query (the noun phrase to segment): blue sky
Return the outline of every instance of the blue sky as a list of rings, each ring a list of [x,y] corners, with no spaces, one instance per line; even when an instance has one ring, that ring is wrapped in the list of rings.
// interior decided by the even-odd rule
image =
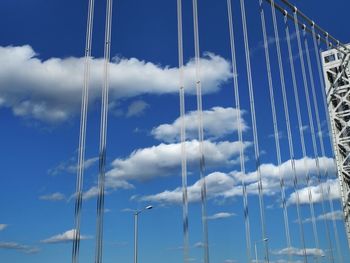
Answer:
[[[74,225],[74,207],[75,173],[79,128],[79,112],[83,72],[83,63],[87,9],[87,1],[48,0],[1,0],[0,5],[0,68],[1,172],[0,197],[0,258],[2,262],[23,263],[50,263],[69,262],[71,254],[71,236]],[[104,262],[133,262],[133,217],[126,209],[139,209],[151,203],[155,208],[140,215],[140,262],[180,262],[182,258],[182,209],[179,205],[181,178],[178,116],[179,118],[176,1],[115,0],[113,12],[111,83],[107,159],[107,182],[104,251]],[[234,107],[226,1],[199,1],[199,25],[202,72],[205,139],[205,151],[207,164],[209,235],[211,263],[246,262],[242,198],[238,160],[239,154],[236,117],[239,113],[244,129],[244,145],[247,156],[247,178],[253,242],[261,240],[254,157],[239,2],[234,0],[233,6],[242,112],[238,112]],[[277,169],[270,104],[267,84],[258,1],[246,1],[252,63],[253,67],[262,168],[266,184],[265,197],[267,232],[273,262],[284,262],[283,250],[286,246],[280,200],[279,181],[274,173]],[[88,123],[85,179],[80,263],[94,260],[96,205],[97,162],[99,135],[99,114],[103,48],[105,2],[97,0],[92,53],[94,57]],[[198,186],[198,163],[195,118],[196,103],[194,84],[192,1],[183,1],[186,100],[190,206],[190,255],[194,262],[202,262],[200,209]],[[311,0],[307,1],[295,0],[295,4],[321,26],[345,43],[349,38],[344,30],[350,5],[346,0],[333,0],[337,8],[331,9],[326,1]],[[290,76],[289,72],[286,76],[299,177],[303,178],[304,170]],[[276,92],[278,119],[280,123],[283,170],[286,176],[290,176],[287,136],[280,92]],[[300,248],[291,180],[287,180],[287,194],[293,247]],[[316,201],[319,188],[314,176],[316,171],[312,154],[310,129],[305,127],[308,153]],[[345,261],[350,260],[343,222],[336,220]],[[306,222],[310,216],[305,185],[301,185],[302,215]],[[332,169],[330,144],[326,136],[326,156],[321,159],[321,169]],[[322,252],[327,253],[327,241],[322,220],[317,221]],[[306,248],[315,248],[310,223],[305,222]],[[275,86],[278,86],[278,72],[275,48],[272,40],[271,49]],[[336,191],[337,183],[334,179],[324,183],[331,186],[336,212],[340,209]],[[273,38],[270,12],[267,11],[268,35]],[[283,58],[287,69],[286,41],[282,41]],[[320,202],[315,202],[316,215],[322,218]],[[322,105],[321,114],[323,129],[327,128]],[[258,243],[259,259],[263,258],[262,243]],[[302,79],[297,77],[302,101]],[[303,105],[303,122],[307,124],[306,109]],[[300,77],[300,62],[296,59],[297,71]],[[296,256],[292,259],[299,263],[300,257]],[[296,53],[295,38],[293,44]]]

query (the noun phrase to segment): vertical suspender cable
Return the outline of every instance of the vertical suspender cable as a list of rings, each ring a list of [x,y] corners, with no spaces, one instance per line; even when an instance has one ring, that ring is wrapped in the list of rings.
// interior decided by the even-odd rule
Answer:
[[[321,67],[320,59],[318,50],[319,50],[317,43],[317,39],[316,37],[314,23],[312,26],[312,31],[313,41],[318,72],[321,90],[324,106],[327,121],[327,125],[330,134],[330,124],[328,112],[326,105],[325,91],[322,74]],[[338,260],[342,263],[344,262],[342,256],[338,230],[334,213],[334,208],[333,201],[330,195],[330,187],[328,184],[327,191],[328,199],[331,210],[332,218],[333,229],[335,237],[336,243],[337,248]],[[321,148],[321,153],[325,158],[324,138],[321,132],[319,137]],[[316,102],[316,93],[314,88],[313,90],[314,103],[316,112],[319,112],[318,105]],[[318,127],[318,130],[321,131],[321,125],[319,115],[317,113],[318,117],[317,123]],[[325,174],[327,179],[329,175],[328,169]],[[334,162],[335,160],[334,155],[332,151]],[[330,140],[331,146],[332,142]],[[330,139],[331,140],[331,136]]]
[[[312,225],[313,234],[316,248],[319,249],[319,241],[317,229],[316,224],[315,212],[313,202],[313,198],[312,193],[310,187],[311,187],[311,183],[308,164],[307,163],[307,156],[306,152],[305,143],[304,132],[302,128],[303,126],[300,109],[300,105],[298,92],[294,64],[292,51],[291,46],[290,34],[289,31],[288,23],[286,20],[286,28],[287,40],[289,48],[289,56],[292,76],[293,82],[293,87],[295,99],[297,114],[298,124],[301,142],[302,149],[302,153],[304,160],[304,164],[306,171],[305,178],[306,176],[306,182],[308,190],[308,194],[310,209]],[[300,60],[303,71],[303,76],[305,75],[305,68],[303,62],[303,55],[301,46],[300,37],[297,20],[295,20],[295,28],[298,41],[299,55]],[[307,85],[306,81],[306,77],[303,77],[304,83],[304,85]],[[319,259],[317,256],[316,258],[317,262]]]
[[[188,219],[188,204],[187,181],[187,172],[186,149],[186,137],[185,114],[185,99],[184,80],[183,45],[183,34],[182,27],[183,29],[182,20],[182,0],[177,0],[177,9],[178,31],[178,49],[179,71],[179,90],[180,108],[181,128],[180,132],[181,146],[181,160],[182,182],[182,190],[183,212],[183,252],[184,262],[187,263],[189,262],[189,242]]]
[[[104,55],[103,82],[102,93],[101,116],[100,138],[99,155],[99,178],[98,183],[99,191],[97,203],[97,225],[96,242],[96,246],[95,263],[102,263],[102,255],[103,233],[104,200],[105,178],[106,150],[107,131],[108,109],[108,101],[109,79],[110,56],[111,40],[112,13],[113,0],[107,0],[106,13],[105,38]]]
[[[312,113],[311,109],[308,84],[306,75],[305,62],[302,48],[300,35],[297,16],[297,9],[294,9],[294,20],[298,46],[299,51],[299,55],[302,71],[302,75],[305,94],[306,98],[306,102],[308,114],[309,123],[311,132],[312,143],[313,149],[313,153],[315,160],[321,191],[322,207],[323,213],[325,213],[324,200],[323,185],[322,187],[320,176],[321,176],[320,171],[318,154],[316,140],[315,136],[315,132]],[[329,230],[327,221],[325,220],[327,238],[329,242],[330,258],[333,263],[333,255],[332,246],[329,234]],[[305,34],[305,28],[303,28],[303,33],[306,41]],[[306,47],[307,42],[304,46]],[[310,79],[313,81],[313,78]]]
[[[72,263],[78,263],[80,241],[81,210],[82,205],[83,185],[84,170],[85,156],[86,134],[87,117],[88,103],[88,93],[90,78],[91,49],[92,43],[93,20],[94,14],[94,0],[89,0],[87,26],[86,39],[85,50],[84,71],[84,75],[82,97],[80,127],[79,142],[78,155],[77,176],[76,191],[75,214],[75,229],[73,241],[72,256]]]
[[[304,40],[308,69],[309,73],[314,106],[317,125],[317,132],[318,132],[322,155],[325,156],[324,144],[323,143],[322,132],[319,114],[317,98],[316,97],[314,78],[308,44],[307,38],[304,30]],[[311,110],[309,92],[306,96],[309,114],[310,121],[311,125],[311,132],[315,157],[316,164],[318,172],[318,180],[321,190],[321,201],[322,211],[325,216],[326,210],[324,202],[325,202],[325,195],[322,183],[321,175],[319,158],[318,154],[317,145]],[[326,232],[329,248],[330,249],[329,254],[331,262],[334,262],[333,247],[328,223],[328,219],[324,217],[323,221],[326,229]],[[326,168],[325,173],[326,180],[328,176],[328,171]],[[333,216],[334,211],[335,210],[331,211]],[[334,217],[331,218],[334,220]]]
[[[284,184],[285,179],[283,174],[281,172],[281,166],[282,162],[281,157],[281,153],[279,137],[278,123],[277,118],[275,101],[274,94],[273,80],[272,79],[270,57],[268,43],[266,28],[265,14],[262,0],[259,0],[262,28],[264,44],[266,64],[268,80],[271,107],[273,120],[274,136],[276,150],[278,169],[278,174],[280,178],[280,182],[281,194],[283,213],[284,223],[284,227],[286,238],[287,248],[292,248],[291,242],[289,225],[288,214],[286,203],[285,182]],[[288,249],[289,263],[292,260],[291,249]]]
[[[320,50],[319,48],[320,42],[317,41],[314,24],[312,27],[313,42],[315,51],[315,54],[317,63],[318,73],[320,84],[322,97],[323,101],[324,109],[326,115],[327,125],[329,133],[330,144],[332,145],[332,139],[331,126],[329,114],[327,106],[326,91],[325,89],[323,76],[320,58]],[[328,48],[328,38],[326,35],[326,40],[327,46]],[[333,147],[331,147],[333,156],[334,156],[334,151]]]
[[[298,220],[299,232],[302,247],[304,262],[306,263],[307,259],[305,243],[305,237],[303,224],[301,215],[300,206],[300,198],[298,190],[298,179],[296,170],[294,149],[293,136],[292,138],[291,127],[289,109],[286,88],[284,72],[281,54],[281,50],[275,10],[272,4],[272,14],[276,44],[277,51],[280,76],[281,85],[283,100],[284,110],[286,122],[290,158],[291,166],[293,173],[293,182],[294,190],[296,197],[296,207]],[[290,43],[289,32],[286,13],[284,13],[285,17],[286,31],[288,47],[289,57],[291,57],[291,52],[292,52]],[[293,86],[296,86],[296,80],[294,74],[292,79],[293,83]],[[294,72],[294,65],[291,65],[292,72]]]
[[[242,15],[242,19],[244,38],[245,54],[248,83],[250,103],[251,114],[252,116],[253,136],[256,165],[258,180],[259,201],[260,211],[260,216],[262,236],[263,240],[267,240],[266,232],[265,215],[264,210],[263,189],[261,172],[260,163],[260,155],[258,138],[255,107],[254,97],[254,93],[251,67],[248,34],[246,16],[245,5],[244,0],[240,0]],[[268,242],[264,242],[265,248],[265,258],[268,263],[269,261],[269,255]]]
[[[198,20],[198,7],[197,0],[193,0],[193,11],[194,33],[195,56],[196,72],[196,87],[197,97],[198,131],[199,143],[200,165],[201,194],[202,216],[202,225],[204,248],[204,263],[209,263],[209,251],[208,236],[207,215],[206,192],[205,169],[205,161],[203,145],[204,136],[203,127],[202,104],[202,92],[200,70],[200,58],[199,43]]]
[[[238,124],[238,136],[240,144],[240,165],[242,176],[243,201],[244,211],[245,230],[246,240],[247,258],[248,258],[247,262],[251,262],[251,243],[250,224],[249,217],[248,202],[246,185],[244,177],[246,173],[245,166],[245,159],[243,141],[243,132],[241,122],[241,110],[240,103],[238,77],[236,55],[235,41],[234,37],[233,24],[232,5],[231,0],[227,0],[228,17],[230,38],[231,56],[233,71],[234,90],[235,98],[235,105],[237,112],[237,118],[236,120]]]

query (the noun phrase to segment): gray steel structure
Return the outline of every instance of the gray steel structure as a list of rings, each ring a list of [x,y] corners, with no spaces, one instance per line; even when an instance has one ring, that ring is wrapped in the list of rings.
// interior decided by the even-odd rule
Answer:
[[[321,53],[325,84],[325,90],[327,97],[327,101],[330,123],[330,127],[336,163],[337,172],[339,180],[341,194],[344,217],[349,247],[350,245],[350,67],[349,63],[350,59],[350,55],[349,50],[339,46],[338,49],[331,49]],[[350,49],[350,44],[346,46]]]

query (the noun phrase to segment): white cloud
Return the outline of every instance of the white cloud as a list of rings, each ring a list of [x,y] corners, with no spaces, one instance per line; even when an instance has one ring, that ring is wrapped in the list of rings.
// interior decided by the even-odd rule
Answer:
[[[109,181],[105,186],[105,195],[110,194],[110,190],[125,189],[123,190],[133,189],[134,187],[133,185],[129,183],[125,180],[112,180],[114,181]],[[99,188],[96,186],[91,187],[91,188],[84,192],[82,198],[85,200],[87,200],[98,196],[99,194]],[[74,193],[70,198],[69,200],[70,200],[76,196]]]
[[[330,188],[330,198],[333,199],[339,199],[340,197],[339,184],[338,179],[331,179],[321,184],[303,188],[299,190],[298,191],[300,204],[306,204],[310,203],[309,196],[309,189],[312,195],[312,202],[314,203],[318,203],[322,201],[322,193],[321,186],[323,189],[323,193],[326,195],[325,198],[326,201],[328,197],[327,193],[328,193],[327,189]],[[293,192],[288,199],[286,204],[295,204],[297,201],[297,195]]]
[[[137,101],[133,101],[129,106],[126,115],[126,117],[138,116],[142,115],[147,108],[149,108],[150,105],[145,102],[146,101],[140,100],[135,100]]]
[[[57,192],[55,193],[50,194],[46,195],[43,195],[39,197],[40,200],[53,201],[61,201],[66,199],[65,195],[61,193]]]
[[[235,179],[229,175],[222,173],[216,172],[208,175],[205,179],[206,180],[207,194],[208,199],[211,199],[215,197],[225,197],[226,193],[234,188],[235,183]],[[163,203],[175,203],[180,204],[182,201],[182,191],[181,187],[179,187],[172,191],[166,191],[153,195],[146,196],[140,197],[140,201],[147,201]],[[197,202],[201,200],[201,187],[203,181],[199,180],[192,185],[188,187],[188,198],[189,202]],[[238,188],[237,191],[236,195],[240,195]]]
[[[208,221],[209,220],[213,220],[220,219],[228,218],[232,217],[236,215],[235,213],[222,212],[209,216],[207,216]]]
[[[61,173],[76,173],[77,171],[78,166],[77,163],[76,158],[71,158],[69,161],[63,162],[59,164],[59,165],[52,169],[48,170],[48,174],[55,176]],[[98,157],[94,157],[85,160],[84,167],[85,170],[88,169],[97,163],[99,159]]]
[[[163,143],[156,146],[137,150],[131,153],[129,157],[125,159],[117,159],[112,162],[113,169],[106,174],[107,183],[112,184],[114,180],[120,181],[120,179],[129,180],[148,180],[157,177],[164,177],[178,173],[181,163],[181,143],[171,144],[163,144]],[[231,142],[225,141],[216,143],[208,141],[204,141],[204,149],[206,166],[213,167],[223,165],[231,165],[236,163],[237,161],[234,157],[239,154],[239,150],[241,146],[241,142]],[[198,164],[199,156],[199,145],[198,141],[195,140],[186,142],[187,163],[190,170],[191,169]],[[250,143],[244,143],[244,147],[250,146]]]
[[[333,217],[336,220],[343,220],[343,218],[344,216],[342,211],[338,210],[336,211],[323,214],[320,215],[316,217],[317,222],[318,221],[325,220],[333,220]],[[312,222],[312,220],[311,218],[307,218],[303,221],[306,223]]]
[[[245,175],[237,171],[233,171],[229,173],[222,173],[218,172],[212,173],[206,176],[207,195],[208,199],[223,198],[231,198],[243,195],[242,194],[242,176],[244,176],[248,194],[258,195],[258,180],[256,172],[252,172]],[[280,193],[280,180],[278,172],[279,171],[278,166],[271,164],[262,164],[260,168],[262,177],[263,191],[265,195],[274,195]],[[173,190],[168,190],[152,195],[138,197],[139,200],[144,201],[148,201],[164,203],[182,203],[182,191],[181,186]],[[298,177],[302,177],[306,171],[304,164],[307,163],[310,171],[311,176],[316,174],[317,170],[315,160],[307,158],[305,159],[295,160]],[[189,202],[196,202],[200,201],[201,193],[201,181],[199,180],[192,185],[188,186],[188,198]],[[292,182],[293,173],[290,167],[290,161],[287,161],[281,165],[280,170],[285,176],[286,187],[292,187],[293,183]],[[332,171],[334,163],[332,158],[320,158],[320,164],[321,172],[327,170]],[[319,197],[316,195],[314,201],[320,201]],[[289,199],[292,201],[294,192]],[[327,181],[332,183],[332,180]],[[334,195],[335,199],[338,196]],[[293,202],[289,201],[290,205]]]
[[[238,110],[234,108],[225,108],[216,106],[208,110],[203,111],[203,126],[206,137],[213,139],[217,139],[229,134],[238,129],[240,124],[243,130],[247,130],[247,126],[245,122],[242,117],[243,112]],[[177,118],[172,124],[163,124],[157,127],[153,128],[152,134],[156,139],[165,141],[166,142],[174,142],[179,141],[179,136],[181,125],[181,118]],[[194,139],[198,137],[198,116],[197,111],[192,111],[185,115],[186,131],[186,137],[189,139]],[[237,121],[237,114],[239,118],[239,124]]]
[[[123,189],[131,189],[135,187],[127,181],[134,180],[140,181],[149,180],[159,177],[164,177],[178,174],[181,166],[181,143],[175,144],[162,144],[148,148],[141,149],[134,151],[127,159],[117,159],[112,162],[113,168],[106,173],[106,194],[109,194],[108,190]],[[237,163],[236,155],[238,155],[241,144],[240,142],[230,142],[226,141],[217,143],[206,141],[204,143],[204,149],[207,167],[215,167],[223,165],[230,166]],[[197,140],[186,142],[187,160],[187,164],[189,169],[197,166],[199,158],[199,145]],[[83,194],[83,199],[89,199],[98,196],[98,188],[93,186]],[[251,144],[247,142],[242,145],[247,147]]]
[[[14,242],[0,242],[0,249],[11,250],[15,250],[28,254],[34,254],[39,252],[40,250],[39,248],[31,246],[21,244]]]
[[[278,251],[274,251],[273,254],[278,255],[286,255],[290,254],[294,256],[303,256],[304,254],[304,250],[299,248],[289,247],[290,248],[285,248]],[[325,255],[324,251],[320,249],[314,248],[306,248],[305,251],[306,255],[309,256],[321,256],[321,257]]]
[[[55,123],[64,121],[79,113],[83,78],[84,58],[71,57],[67,58],[52,58],[44,61],[40,59],[31,46],[14,46],[0,47],[0,106],[11,108],[15,116],[28,117],[38,120]],[[110,102],[112,103],[119,98],[129,98],[144,94],[176,94],[178,90],[178,69],[159,65],[133,58],[125,59],[115,57],[110,66]],[[227,81],[231,76],[231,70],[230,63],[221,57],[207,52],[201,60],[201,69],[203,88],[203,93],[209,93],[217,91],[223,82]],[[100,96],[102,77],[103,59],[94,59],[91,66],[91,86],[89,96],[91,102],[96,101]],[[191,94],[195,93],[195,62],[191,59],[185,66],[185,81],[186,91]]]
[[[9,226],[6,224],[0,224],[0,231],[1,231],[7,228]]]
[[[75,232],[76,232],[75,229],[71,229],[73,230],[69,230],[61,234],[56,235],[49,238],[41,241],[41,243],[50,244],[62,243],[66,243],[70,242],[74,240]],[[83,240],[90,239],[93,237],[80,235],[80,240]]]

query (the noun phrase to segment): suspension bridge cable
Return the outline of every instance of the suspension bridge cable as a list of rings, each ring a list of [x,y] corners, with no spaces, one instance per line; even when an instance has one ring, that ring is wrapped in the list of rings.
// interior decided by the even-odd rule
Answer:
[[[293,53],[291,45],[291,38],[289,28],[288,21],[285,17],[285,26],[286,36],[288,48],[288,52],[291,71],[294,94],[296,106],[298,123],[300,137],[302,149],[302,153],[304,161],[304,165],[306,170],[305,176],[307,185],[311,217],[313,234],[315,243],[317,248],[319,248],[318,234],[317,234],[315,214],[314,210],[312,193],[310,189],[311,185],[309,173],[309,169],[306,158],[305,140],[304,137],[303,125],[301,117],[299,98],[297,86],[296,75],[295,70]],[[287,14],[287,12],[284,13]],[[318,260],[318,258],[315,259]],[[305,248],[305,243],[304,246]]]
[[[312,141],[314,155],[317,169],[318,181],[321,191],[321,205],[323,214],[326,214],[326,210],[324,202],[325,202],[325,195],[322,183],[320,166],[320,162],[318,152],[316,139],[314,123],[311,106],[310,99],[310,94],[306,86],[305,88],[305,92],[310,125]],[[318,128],[318,132],[321,140],[322,133],[319,116],[319,113],[317,105],[317,100],[315,96],[315,86],[314,79],[311,62],[308,43],[305,31],[303,31],[305,51],[306,51],[306,57],[309,74],[312,93],[313,93],[315,112]],[[324,217],[323,221],[325,226],[329,249],[329,254],[331,262],[334,262],[333,249],[328,222],[328,220]],[[323,146],[323,141],[320,145]],[[324,148],[321,147],[324,153]]]
[[[337,40],[335,40],[337,44],[335,47],[333,43],[331,43],[320,35],[318,35],[319,37],[319,41],[321,41],[325,43],[329,43],[326,45],[329,47],[331,47],[344,54],[345,55],[346,55],[349,49],[347,47],[345,50],[341,49],[340,50],[341,43]],[[294,16],[290,15],[282,6],[271,0],[264,0],[266,1],[272,5],[279,11],[283,14],[289,19],[293,21],[294,21]],[[308,27],[305,27],[306,32],[312,34],[312,30]],[[323,34],[327,39],[329,34],[323,30],[318,30],[324,33]],[[304,24],[299,21],[298,20],[298,24],[301,26],[305,26],[305,24]],[[312,24],[311,22],[310,25]],[[339,45],[340,45],[340,46],[336,46]]]
[[[100,136],[99,157],[99,175],[98,186],[99,190],[97,204],[97,221],[96,246],[95,263],[102,263],[103,226],[104,204],[105,175],[106,153],[107,132],[108,110],[108,101],[109,81],[110,59],[111,39],[112,17],[112,12],[113,0],[107,0],[106,13],[105,38],[104,53],[103,82],[102,93],[101,116]]]
[[[307,161],[307,157],[305,144],[304,131],[302,128],[303,126],[300,109],[299,95],[298,94],[297,86],[295,84],[294,88],[294,92],[297,111],[297,115],[300,134],[302,150],[304,161],[304,165],[306,169],[306,181],[308,190],[308,194],[310,207],[312,226],[313,234],[316,248],[319,249],[319,241],[316,222],[315,212],[313,202],[313,196],[311,190],[310,170]],[[297,40],[298,50],[300,63],[301,65],[303,80],[304,87],[307,87],[307,82],[305,68],[303,55],[303,51],[301,45],[300,34],[296,15],[294,14],[294,23]],[[316,257],[317,261],[319,261],[319,257]],[[295,70],[293,74],[295,77]],[[293,63],[295,62],[290,62]]]
[[[236,120],[238,124],[238,135],[240,146],[239,153],[240,151],[240,165],[242,176],[243,201],[244,215],[245,227],[246,245],[248,262],[251,262],[251,236],[250,229],[249,212],[247,192],[246,185],[244,177],[246,173],[245,164],[245,158],[243,140],[243,131],[241,123],[241,112],[240,101],[239,88],[237,67],[236,54],[235,41],[233,27],[233,23],[232,4],[231,0],[227,0],[228,18],[229,29],[230,37],[231,59],[233,71],[232,70],[233,76],[235,100],[235,107],[238,113],[237,112]]]
[[[178,32],[178,49],[179,71],[179,87],[180,111],[181,127],[180,131],[181,149],[181,163],[182,185],[182,190],[183,212],[183,252],[184,262],[187,263],[189,262],[189,237],[188,210],[188,203],[187,180],[187,172],[186,137],[185,114],[185,97],[184,82],[183,43],[183,34],[182,11],[182,0],[177,0],[177,10]]]
[[[204,263],[209,263],[209,251],[208,236],[207,213],[207,205],[205,172],[205,159],[203,145],[204,138],[202,100],[202,91],[200,71],[200,59],[199,40],[198,17],[198,7],[197,0],[192,0],[193,8],[193,14],[194,34],[195,56],[196,87],[197,99],[198,128],[199,145],[200,165],[201,194],[202,218],[202,227],[204,246]]]
[[[289,110],[286,88],[284,72],[283,64],[282,60],[280,43],[276,15],[275,11],[273,6],[271,6],[272,10],[272,14],[276,44],[276,46],[278,61],[280,77],[282,93],[284,110],[287,129],[287,134],[291,166],[293,173],[293,182],[294,192],[296,196],[296,205],[298,221],[300,239],[301,241],[303,254],[304,262],[307,262],[307,259],[305,243],[305,237],[303,225],[300,208],[300,198],[298,190],[298,179],[296,171],[295,159],[293,139],[291,131],[290,117]],[[291,52],[291,47],[289,42],[288,47],[289,52]],[[285,23],[287,22],[287,18],[285,16]],[[292,80],[295,81],[295,78]]]
[[[330,118],[327,106],[326,92],[322,70],[322,68],[320,58],[320,52],[321,54],[320,46],[320,42],[319,37],[321,36],[316,36],[316,34],[314,26],[312,26],[312,31],[313,41],[317,66],[318,73],[320,84],[322,97],[325,114],[326,118],[329,135],[330,144],[331,146],[333,145],[332,141],[332,137],[331,128]],[[326,42],[327,48],[329,44],[328,42],[328,38],[326,35]],[[334,159],[335,159],[333,146],[332,148],[332,152]]]
[[[80,238],[81,215],[83,188],[84,167],[85,159],[86,131],[87,120],[88,100],[88,93],[90,81],[91,48],[92,44],[93,19],[94,17],[94,0],[89,0],[88,11],[87,25],[86,40],[85,48],[84,69],[84,75],[82,95],[81,114],[80,124],[79,141],[78,156],[77,175],[76,190],[75,213],[75,229],[73,241],[72,254],[72,263],[77,263],[79,258]]]
[[[270,96],[270,100],[272,112],[273,121],[274,135],[275,144],[277,160],[278,170],[278,174],[280,178],[280,186],[282,203],[284,223],[284,227],[286,238],[287,247],[290,248],[292,247],[291,242],[288,214],[286,203],[285,182],[284,174],[282,174],[281,169],[282,162],[281,157],[280,139],[279,135],[278,122],[277,118],[275,100],[273,82],[272,78],[270,57],[268,43],[266,28],[265,14],[262,0],[259,0],[262,29],[263,35],[266,65],[267,70],[268,82]],[[289,249],[288,251],[289,263],[292,260],[291,249]]]
[[[316,95],[315,86],[313,79],[313,75],[311,65],[311,60],[309,51],[308,46],[307,40],[305,37],[306,53],[309,69],[311,80],[312,78],[311,84],[313,100],[314,108],[316,116],[317,126],[319,137],[321,152],[322,156],[326,157],[324,144],[320,118],[318,104]],[[331,212],[331,216],[333,227],[334,234],[335,236],[337,249],[339,260],[343,261],[342,260],[342,259],[340,251],[340,244],[339,239],[334,212],[334,209],[333,202],[330,196],[330,187],[328,184],[327,191],[327,195],[330,207]],[[328,179],[328,169],[327,166],[324,174],[325,176],[325,181],[329,180]],[[316,53],[317,51],[317,46],[316,48]],[[328,225],[327,223],[327,227],[328,229]],[[317,57],[319,60],[318,56]]]
[[[263,188],[261,172],[260,161],[260,154],[258,137],[257,128],[255,107],[254,96],[254,92],[251,67],[248,34],[245,6],[244,0],[240,0],[244,38],[244,39],[246,66],[248,82],[250,105],[252,120],[254,148],[258,181],[259,200],[260,214],[262,237],[263,240],[267,240],[266,231],[265,215],[264,211]],[[264,242],[265,250],[265,258],[268,263],[269,261],[269,255],[268,242]]]
[[[312,20],[299,10],[296,6],[292,5],[289,1],[285,0],[281,0],[282,2],[295,12],[296,12],[296,16],[300,16],[302,18],[311,25],[312,25],[317,28],[318,31],[325,35],[337,44],[337,46],[340,46],[349,52],[350,51],[349,48],[338,40],[336,39],[327,32],[321,28],[321,27],[316,24]]]
[[[321,67],[319,52],[319,47],[317,43],[317,38],[315,32],[314,26],[312,26],[312,32],[313,42],[316,60],[319,79],[323,101],[329,136],[330,142],[331,147],[332,145],[332,141],[330,129],[329,113],[328,113],[325,95],[325,90],[324,83]],[[341,250],[339,235],[334,212],[334,206],[333,201],[330,194],[330,187],[328,184],[327,189],[327,193],[329,204],[331,209],[333,229],[335,237],[337,249],[338,258],[341,263],[344,262]],[[321,137],[319,138],[321,146],[321,154],[325,157],[325,152],[324,141],[325,139],[322,135],[324,134],[320,133]],[[319,111],[317,102],[315,104],[316,93],[313,89],[314,104],[316,109],[316,112]],[[332,150],[332,157],[335,165],[336,163],[334,153]],[[318,117],[318,129],[321,130],[320,121]],[[326,177],[326,181],[329,176],[329,172],[327,168]]]

